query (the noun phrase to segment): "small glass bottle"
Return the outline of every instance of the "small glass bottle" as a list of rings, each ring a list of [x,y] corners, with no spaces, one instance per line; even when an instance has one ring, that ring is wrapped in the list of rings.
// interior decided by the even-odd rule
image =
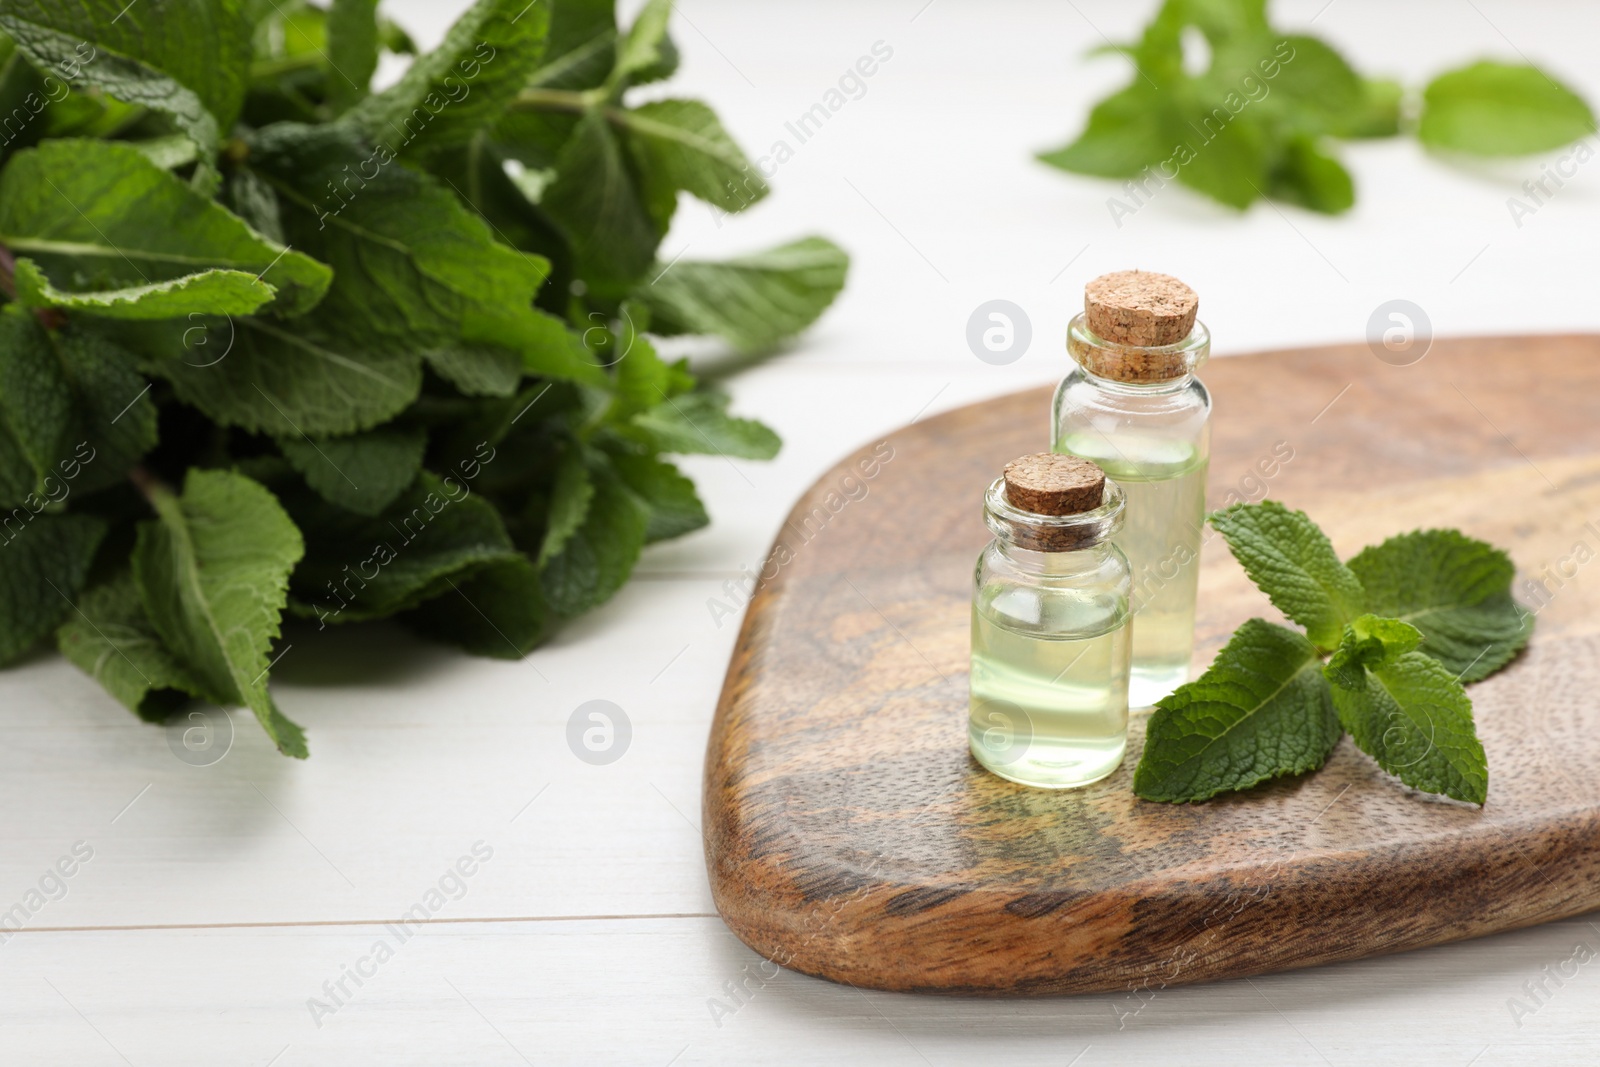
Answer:
[[[995,536],[977,560],[973,605],[968,745],[978,762],[997,775],[1028,786],[1054,788],[1080,787],[1110,775],[1123,760],[1128,720],[1130,574],[1126,558],[1110,539],[1121,525],[1126,500],[1121,488],[1090,462],[1046,452],[1014,461],[987,490],[984,520]]]
[[[1192,651],[1209,448],[1211,397],[1195,373],[1210,353],[1209,332],[1195,317],[1199,300],[1188,286],[1166,275],[1128,271],[1098,277],[1085,288],[1085,311],[1069,323],[1067,347],[1076,364],[1054,393],[1052,450],[1095,461],[1125,489],[1128,515],[1117,541],[1133,569],[1133,641],[1130,706],[1148,708],[1187,680]]]

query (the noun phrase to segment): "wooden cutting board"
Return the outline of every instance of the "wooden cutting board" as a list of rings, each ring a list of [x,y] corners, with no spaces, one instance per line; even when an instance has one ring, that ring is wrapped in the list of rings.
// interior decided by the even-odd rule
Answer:
[[[1269,496],[1311,513],[1346,558],[1364,545],[1419,526],[1453,526],[1508,549],[1518,565],[1517,597],[1540,611],[1533,644],[1512,666],[1470,689],[1491,772],[1484,809],[1411,792],[1344,739],[1322,771],[1198,805],[1144,803],[1129,788],[1146,721],[1136,715],[1123,768],[1095,786],[1067,793],[1030,790],[985,773],[966,752],[968,613],[974,560],[989,536],[981,521],[982,490],[1010,458],[1047,447],[1049,391],[1027,391],[927,419],[868,445],[830,471],[802,498],[778,537],[731,662],[708,745],[703,803],[709,877],[719,912],[742,941],[779,965],[866,988],[995,994],[1126,991],[1130,1010],[1161,986],[1293,968],[1410,949],[1558,919],[1600,907],[1600,521],[1600,336],[1443,340],[1413,366],[1385,365],[1364,344],[1215,360],[1202,372],[1216,399],[1208,505]],[[1280,619],[1214,537],[1203,550],[1196,671],[1250,615]]]

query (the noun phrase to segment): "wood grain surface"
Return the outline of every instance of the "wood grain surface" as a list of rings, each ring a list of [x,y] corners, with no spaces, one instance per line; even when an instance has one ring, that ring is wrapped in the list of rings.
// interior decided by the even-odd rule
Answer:
[[[1146,990],[1394,952],[1572,916],[1600,906],[1600,596],[1579,577],[1600,555],[1600,336],[1439,340],[1419,363],[1391,367],[1361,344],[1215,360],[1202,373],[1216,400],[1208,506],[1267,496],[1310,512],[1346,559],[1364,545],[1419,526],[1452,526],[1508,549],[1518,565],[1517,596],[1540,616],[1531,647],[1505,670],[1470,689],[1490,767],[1489,802],[1481,809],[1409,791],[1344,739],[1322,771],[1202,804],[1169,806],[1137,800],[1129,782],[1143,746],[1144,719],[1135,716],[1124,766],[1094,787],[1061,793],[1026,789],[982,771],[966,751],[968,624],[973,564],[988,535],[981,520],[982,491],[1009,459],[1047,446],[1049,391],[1031,391],[964,408],[904,428],[839,463],[799,501],[773,546],[730,666],[707,748],[703,800],[709,879],[723,920],[751,948],[785,967],[867,988],[994,995]],[[1203,549],[1196,672],[1246,617],[1279,618],[1214,536]]]

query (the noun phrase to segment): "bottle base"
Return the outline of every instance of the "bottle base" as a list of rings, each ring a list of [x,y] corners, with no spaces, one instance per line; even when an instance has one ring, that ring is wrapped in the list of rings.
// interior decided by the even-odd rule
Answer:
[[[1087,747],[1070,743],[1042,746],[1036,743],[1018,758],[1006,758],[1007,754],[990,753],[979,739],[969,736],[969,748],[975,760],[989,772],[1014,783],[1033,788],[1062,790],[1084,787],[1104,779],[1120,767],[1125,753],[1125,741],[1119,741],[1114,747]]]

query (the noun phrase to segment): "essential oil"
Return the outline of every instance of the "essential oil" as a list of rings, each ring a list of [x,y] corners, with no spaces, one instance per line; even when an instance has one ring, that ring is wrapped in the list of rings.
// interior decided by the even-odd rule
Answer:
[[[1149,707],[1187,680],[1192,651],[1200,549],[1204,521],[1211,399],[1195,372],[1209,353],[1209,333],[1195,318],[1198,300],[1186,285],[1166,275],[1124,271],[1094,280],[1086,291],[1086,310],[1069,325],[1068,347],[1077,364],[1057,390],[1053,413],[1053,450],[1094,461],[1125,489],[1128,513],[1116,540],[1132,567],[1132,662],[1129,698],[1131,707]]]
[[[1045,453],[1017,461],[989,488],[985,519],[996,537],[978,559],[973,603],[968,746],[979,763],[1003,778],[1039,788],[1065,788],[1089,784],[1113,772],[1122,761],[1127,734],[1129,659],[1129,575],[1126,558],[1110,541],[1126,506],[1123,491],[1091,463]]]

